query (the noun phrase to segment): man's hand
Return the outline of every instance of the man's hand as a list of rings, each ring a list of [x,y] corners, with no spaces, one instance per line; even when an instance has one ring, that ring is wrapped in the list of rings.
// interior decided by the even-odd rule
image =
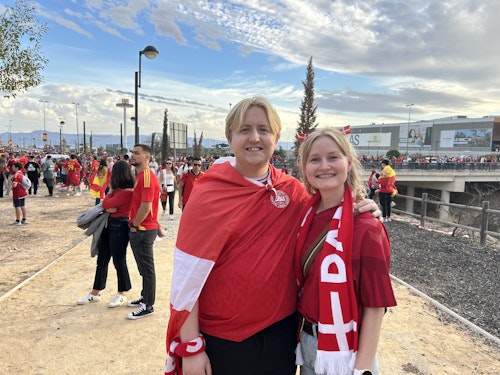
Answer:
[[[373,217],[378,218],[380,221],[382,218],[382,213],[379,208],[376,202],[370,199],[365,199],[362,200],[362,201],[355,203],[354,208],[356,210],[360,213],[367,212],[371,212]]]
[[[210,362],[208,356],[205,351],[190,357],[186,357],[182,359],[183,375],[211,375],[212,373]]]

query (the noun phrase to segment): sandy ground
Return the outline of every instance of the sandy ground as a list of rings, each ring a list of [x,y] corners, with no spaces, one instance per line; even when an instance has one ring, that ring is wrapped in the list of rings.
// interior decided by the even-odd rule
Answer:
[[[165,334],[169,313],[169,287],[172,269],[172,254],[180,213],[176,212],[174,222],[162,217],[161,221],[167,228],[167,238],[154,244],[157,275],[157,299],[154,316],[135,321],[126,320],[126,314],[133,309],[126,307],[108,308],[107,304],[115,295],[116,275],[111,264],[107,290],[102,291],[102,302],[81,306],[76,306],[76,301],[91,289],[95,268],[95,258],[90,258],[90,238],[84,238],[82,230],[76,227],[75,220],[78,215],[94,204],[86,191],[81,198],[60,194],[55,198],[44,197],[46,190],[42,186],[37,197],[28,197],[27,204],[29,225],[19,227],[7,226],[15,218],[11,198],[0,199],[0,234],[3,245],[0,252],[0,301],[1,307],[0,374],[162,374],[165,355]],[[388,311],[385,318],[379,348],[380,373],[391,374],[445,375],[450,374],[499,374],[500,348],[458,325],[445,323],[440,318],[440,313],[406,288],[394,284],[398,306]],[[135,299],[140,291],[141,280],[130,250],[128,260],[133,286],[128,296]]]

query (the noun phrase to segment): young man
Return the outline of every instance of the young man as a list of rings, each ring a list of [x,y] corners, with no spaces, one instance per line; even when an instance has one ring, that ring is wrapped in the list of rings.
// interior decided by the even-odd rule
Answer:
[[[201,172],[202,163],[200,157],[193,157],[192,170],[187,170],[183,173],[178,185],[179,197],[178,207],[182,209],[186,206],[190,195],[195,183],[203,176],[204,172]]]
[[[127,319],[139,319],[153,314],[154,310],[153,306],[155,301],[156,284],[156,280],[153,250],[153,244],[157,235],[162,236],[161,228],[159,232],[158,214],[160,191],[160,186],[155,174],[149,168],[149,161],[151,157],[151,149],[148,145],[136,144],[133,149],[130,161],[131,165],[135,167],[137,174],[132,201],[130,216],[130,230],[129,234],[131,247],[138,267],[139,272],[143,279],[141,296],[138,299],[128,302],[128,306],[139,308],[137,310],[127,315]]]
[[[52,197],[53,196],[53,192],[55,181],[55,165],[52,159],[51,155],[47,155],[43,164],[41,168],[43,172],[43,180],[47,187],[48,191],[48,196]]]
[[[28,224],[26,217],[25,198],[28,195],[26,190],[22,187],[22,179],[23,175],[21,171],[23,167],[22,162],[14,162],[12,166],[12,171],[15,173],[11,177],[13,197],[13,204],[15,208],[16,220],[10,225],[19,226],[24,224]]]

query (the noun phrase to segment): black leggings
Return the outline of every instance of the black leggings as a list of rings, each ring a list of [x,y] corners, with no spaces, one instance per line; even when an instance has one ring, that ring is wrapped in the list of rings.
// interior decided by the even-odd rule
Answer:
[[[295,375],[296,371],[295,358],[295,350],[297,342],[297,316],[295,313],[290,316],[257,333],[241,342],[236,342],[223,339],[203,333],[206,341],[206,352],[210,360],[213,375]]]

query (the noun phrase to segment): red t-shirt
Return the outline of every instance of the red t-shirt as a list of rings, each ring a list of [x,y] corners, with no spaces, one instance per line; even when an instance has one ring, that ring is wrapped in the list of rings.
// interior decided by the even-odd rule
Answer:
[[[139,230],[150,230],[158,228],[158,212],[160,193],[160,186],[155,174],[148,168],[139,173],[136,179],[132,201],[130,216],[130,220],[132,223],[142,202],[152,202],[152,209],[138,227]]]
[[[26,197],[28,194],[26,190],[22,187],[22,179],[23,173],[19,171],[15,173],[15,174],[11,179],[12,182],[17,182],[16,186],[12,188],[13,195],[13,199],[18,199]]]
[[[64,162],[63,167],[67,169],[67,185],[79,185],[80,183],[80,174],[81,166],[79,162],[75,159],[71,159],[65,163]]]
[[[191,170],[181,176],[181,180],[184,184],[182,195],[182,199],[183,205],[186,205],[195,183],[204,175],[204,172],[200,172],[197,176]]]
[[[112,192],[107,194],[104,198],[102,202],[102,206],[105,210],[111,208],[115,208],[118,210],[115,212],[110,214],[111,217],[129,217],[130,213],[133,191],[132,189],[117,189]]]
[[[389,275],[390,259],[390,245],[388,236],[384,226],[369,213],[355,214],[354,223],[354,232],[352,248],[352,267],[354,286],[358,308],[358,321],[361,326],[363,307],[384,307],[395,306],[396,302]],[[319,322],[319,300],[320,254],[318,253],[310,268],[308,276],[304,283],[303,291],[298,304],[298,310],[309,322]],[[301,251],[305,252],[312,243],[331,220],[335,208],[333,208],[315,215],[307,238]]]

